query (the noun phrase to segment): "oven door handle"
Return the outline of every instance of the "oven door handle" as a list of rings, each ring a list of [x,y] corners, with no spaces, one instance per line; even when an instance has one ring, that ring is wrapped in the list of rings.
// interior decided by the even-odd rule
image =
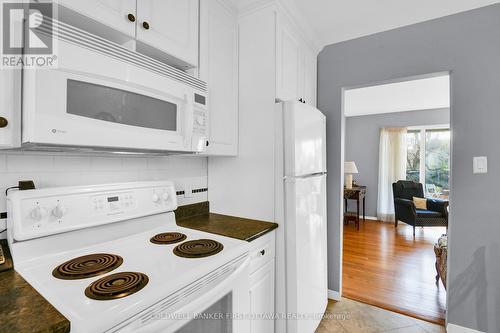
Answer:
[[[160,319],[151,322],[141,327],[140,318],[136,319],[128,325],[122,328],[112,332],[126,333],[133,332],[149,333],[160,332],[164,333],[176,331],[193,319],[193,316],[201,313],[217,301],[229,293],[233,294],[231,314],[233,315],[233,332],[246,333],[250,333],[250,322],[249,320],[250,306],[249,290],[250,292],[249,269],[250,259],[248,256],[243,263],[230,275],[226,279],[215,286],[207,292],[197,297],[193,297],[193,300],[179,309],[171,313],[168,309],[163,310],[159,316]],[[161,319],[163,316],[170,319]]]

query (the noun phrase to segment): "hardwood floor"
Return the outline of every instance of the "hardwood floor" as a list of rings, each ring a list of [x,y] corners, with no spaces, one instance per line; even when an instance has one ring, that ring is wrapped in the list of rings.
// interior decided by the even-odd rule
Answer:
[[[330,299],[323,319],[317,328],[316,333],[408,333],[446,333],[446,329],[442,326],[423,321],[355,301],[349,299],[343,298],[339,303]]]
[[[438,287],[435,282],[435,256],[433,250],[433,245],[442,233],[446,233],[446,228],[417,228],[414,240],[411,227],[401,222],[396,229],[393,224],[376,221],[367,220],[360,223],[360,230],[356,231],[353,223],[344,226],[343,259],[343,296],[386,309],[440,324],[444,324],[445,313],[446,291],[440,281]]]

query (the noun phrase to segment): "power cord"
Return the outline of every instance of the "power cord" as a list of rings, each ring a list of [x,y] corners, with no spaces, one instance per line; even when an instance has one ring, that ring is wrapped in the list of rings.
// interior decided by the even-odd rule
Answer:
[[[9,191],[13,189],[26,190],[28,190],[35,189],[35,185],[33,181],[31,180],[26,180],[24,181],[20,181],[18,182],[18,186],[13,186],[6,188],[5,192],[5,196],[7,196]],[[1,212],[0,215],[0,219],[6,219],[7,217],[7,213],[5,212]],[[6,228],[2,230],[1,229],[0,234],[4,233],[7,229],[8,228]]]
[[[13,187],[9,187],[5,190],[5,194],[7,197],[9,190],[15,189],[19,189],[21,187],[17,186],[11,186]]]

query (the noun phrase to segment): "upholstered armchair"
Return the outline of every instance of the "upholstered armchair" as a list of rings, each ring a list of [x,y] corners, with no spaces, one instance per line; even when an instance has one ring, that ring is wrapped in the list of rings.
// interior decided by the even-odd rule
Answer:
[[[443,226],[448,227],[448,201],[446,201],[435,199],[427,199],[427,210],[417,209],[413,201],[413,197],[424,198],[423,186],[419,183],[411,181],[401,180],[392,184],[394,200],[395,214],[395,226],[398,227],[398,221],[401,221],[413,226],[413,234],[415,237],[415,227],[438,226]]]

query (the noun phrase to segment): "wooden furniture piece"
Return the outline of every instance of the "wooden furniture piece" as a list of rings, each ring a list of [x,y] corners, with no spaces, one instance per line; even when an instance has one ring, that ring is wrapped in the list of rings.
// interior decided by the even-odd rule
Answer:
[[[344,223],[347,224],[352,218],[355,222],[355,226],[357,230],[359,230],[360,212],[360,203],[362,200],[363,216],[363,221],[365,221],[365,206],[366,186],[354,186],[350,189],[344,188]],[[348,200],[356,200],[356,210],[355,215],[351,212],[348,211]]]
[[[446,288],[447,268],[447,235],[443,234],[438,240],[434,246],[434,250],[436,257],[436,261],[435,265],[437,274],[436,277],[436,284],[438,284],[440,278],[445,288]]]

